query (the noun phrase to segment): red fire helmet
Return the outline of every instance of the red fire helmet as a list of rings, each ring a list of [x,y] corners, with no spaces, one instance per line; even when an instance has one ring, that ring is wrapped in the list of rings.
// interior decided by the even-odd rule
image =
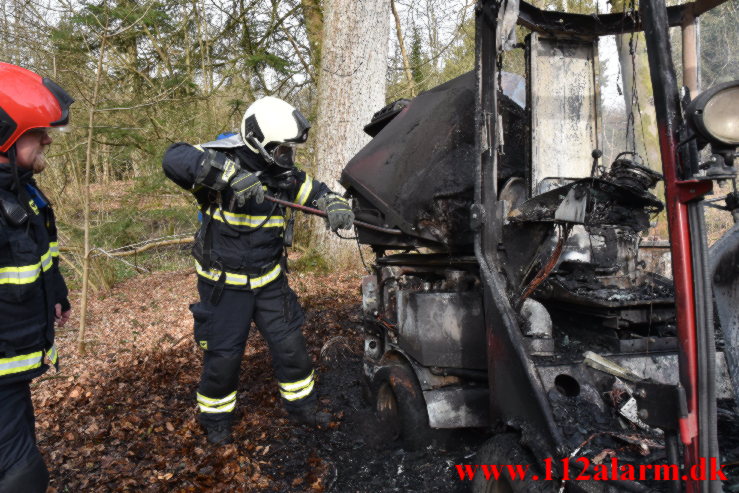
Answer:
[[[0,62],[0,152],[7,152],[21,135],[31,129],[63,126],[67,124],[69,119],[69,107],[74,101],[65,90],[48,78],[43,78],[37,74],[26,69],[11,64]]]

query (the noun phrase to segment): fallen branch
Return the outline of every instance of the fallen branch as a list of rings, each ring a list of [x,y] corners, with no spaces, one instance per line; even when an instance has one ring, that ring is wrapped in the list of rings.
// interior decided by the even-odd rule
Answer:
[[[192,334],[188,333],[187,333],[176,341],[175,343],[170,346],[170,350],[175,348],[180,345],[183,341],[190,338]]]
[[[134,255],[148,250],[154,248],[179,244],[183,244],[192,242],[194,233],[188,233],[184,234],[176,235],[155,239],[149,240],[116,248],[109,251],[99,247],[92,249],[99,252],[93,256],[105,255],[111,257],[120,257]],[[60,252],[65,253],[77,251],[77,249],[64,246],[60,246]]]
[[[60,253],[59,257],[61,261],[65,262],[68,266],[74,270],[77,275],[81,278],[82,276],[82,271],[72,262],[64,255]],[[94,292],[99,292],[99,288],[90,280],[88,278],[88,283]]]
[[[92,255],[96,250],[100,252],[100,254],[94,256],[105,255],[119,261],[127,265],[137,271],[145,273],[149,272],[149,270],[143,267],[135,265],[125,260],[117,258],[109,252],[101,248],[97,248],[90,251]]]
[[[159,247],[190,243],[193,241],[192,237],[186,237],[188,238],[183,238],[161,241],[150,243],[134,249],[122,251],[107,252],[106,255],[114,257],[121,257],[139,254],[148,250]]]
[[[70,375],[60,374],[54,374],[46,376],[37,379],[33,381],[30,385],[31,388],[35,388],[39,386],[42,382],[51,380],[60,379],[68,379]]]

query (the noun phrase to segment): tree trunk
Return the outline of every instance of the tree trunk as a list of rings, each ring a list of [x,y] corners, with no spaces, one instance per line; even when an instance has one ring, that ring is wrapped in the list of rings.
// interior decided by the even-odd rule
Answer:
[[[100,53],[98,59],[92,97],[88,112],[88,130],[86,156],[84,194],[83,198],[84,236],[84,246],[83,269],[80,308],[80,323],[78,337],[78,350],[81,355],[85,354],[86,313],[87,307],[91,253],[89,233],[90,229],[90,174],[91,168],[94,127],[94,115],[98,97],[98,93],[103,72],[103,67],[107,38],[107,23],[104,33],[101,37]]]
[[[320,0],[301,0],[301,6],[310,48],[310,60],[314,72],[319,69],[321,57],[321,42],[323,30],[323,13]],[[311,73],[315,80],[319,79],[317,73]]]
[[[108,148],[110,147],[102,144],[100,152],[102,153],[101,161],[102,159],[102,173],[103,175],[102,180],[105,185],[109,184],[111,180],[111,168],[110,155],[111,149]]]
[[[633,35],[627,34],[615,37],[620,60],[626,111],[627,115],[632,115],[627,135],[627,144],[630,150],[639,153],[650,168],[661,171],[661,164],[656,122],[656,115],[652,100],[653,94],[646,51],[646,43],[642,32]]]
[[[661,163],[656,124],[656,115],[653,103],[653,93],[646,50],[646,43],[643,32],[637,32],[616,36],[616,42],[621,68],[626,114],[631,120],[627,134],[627,143],[629,150],[638,152],[650,168],[661,171]],[[630,5],[624,0],[613,0],[612,5],[612,12],[621,12]],[[638,9],[638,4],[634,7]]]
[[[390,0],[392,13],[395,21],[396,33],[401,54],[401,57],[408,86],[411,98],[416,96],[415,85],[408,57],[405,46],[400,17],[395,4],[395,0]]]
[[[325,5],[324,16],[324,25],[318,95],[318,114],[314,138],[316,145],[316,178],[324,182],[337,193],[344,192],[338,181],[344,166],[370,139],[362,130],[374,113],[384,105],[386,78],[386,66],[391,14],[389,0],[328,0]],[[341,262],[354,258],[356,247],[353,242],[343,241],[324,229],[322,225],[314,223],[314,244],[318,250],[332,260]]]
[[[653,102],[653,93],[646,49],[646,42],[643,31],[615,36],[621,70],[627,120],[626,139],[626,150],[637,152],[649,168],[661,173],[662,167],[655,108]],[[666,216],[664,212],[657,217],[657,227],[649,232],[650,236],[666,237]],[[612,12],[622,12],[626,8],[630,8],[630,3],[623,0],[612,0]],[[664,187],[661,182],[657,187],[655,194],[664,201]],[[638,10],[638,1],[634,8]]]

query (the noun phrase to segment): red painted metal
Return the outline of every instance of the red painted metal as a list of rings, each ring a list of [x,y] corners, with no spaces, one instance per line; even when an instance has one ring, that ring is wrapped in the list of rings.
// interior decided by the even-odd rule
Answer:
[[[687,470],[699,462],[698,427],[698,365],[696,322],[696,309],[693,288],[694,281],[692,265],[692,254],[686,199],[694,200],[698,197],[679,180],[677,170],[677,140],[664,122],[658,122],[659,136],[665,186],[666,203],[672,259],[679,350],[680,381],[686,393],[688,415],[680,422],[680,439],[685,446],[684,453],[684,464]],[[699,483],[688,480],[686,484],[686,492],[691,493],[698,493],[700,489]],[[698,190],[697,182],[691,190]]]
[[[692,180],[676,181],[677,197],[679,202],[683,204],[696,200],[702,199],[707,194],[712,191],[713,181]]]

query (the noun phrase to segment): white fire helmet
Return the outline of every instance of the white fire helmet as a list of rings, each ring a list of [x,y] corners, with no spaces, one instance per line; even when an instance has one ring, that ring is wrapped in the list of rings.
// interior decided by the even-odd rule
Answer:
[[[260,154],[266,159],[279,166],[288,168],[293,166],[294,145],[303,143],[307,140],[310,123],[297,109],[288,103],[278,98],[268,96],[257,100],[249,106],[244,115],[241,125],[241,136],[249,149]]]

